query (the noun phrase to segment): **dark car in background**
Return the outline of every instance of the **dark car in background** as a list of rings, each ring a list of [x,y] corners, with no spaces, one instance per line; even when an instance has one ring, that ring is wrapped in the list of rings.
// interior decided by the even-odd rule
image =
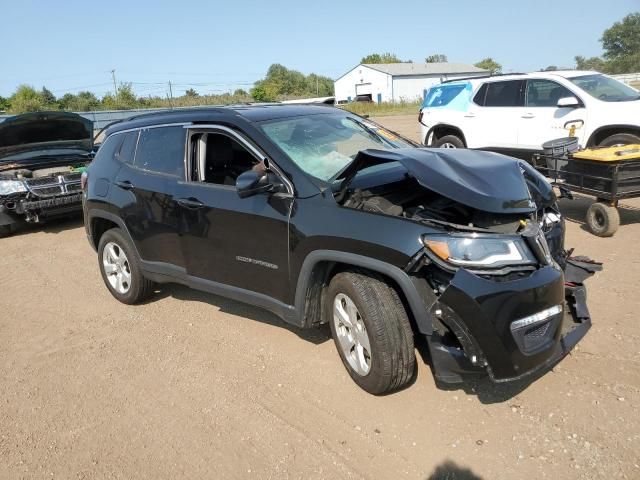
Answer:
[[[92,159],[93,133],[93,122],[76,114],[64,112],[36,112],[11,117],[0,124],[0,237],[8,235],[22,222],[36,223],[51,217],[70,214],[81,210],[81,174]]]
[[[525,162],[486,151],[424,149],[366,119],[335,108],[321,106],[257,105],[192,110],[145,115],[111,126],[93,164],[87,169],[84,193],[85,226],[90,244],[97,250],[99,269],[108,290],[121,302],[131,304],[150,298],[154,283],[175,282],[266,308],[298,328],[309,328],[328,323],[343,364],[356,384],[376,395],[401,388],[413,379],[415,364],[414,336],[425,337],[435,377],[442,382],[459,383],[469,374],[487,374],[497,383],[521,378],[557,363],[591,327],[583,280],[601,267],[585,259],[573,259],[564,249],[564,221],[549,182]]]

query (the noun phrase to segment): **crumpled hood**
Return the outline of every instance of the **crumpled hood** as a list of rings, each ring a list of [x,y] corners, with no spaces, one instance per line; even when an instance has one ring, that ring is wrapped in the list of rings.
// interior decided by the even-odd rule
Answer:
[[[389,151],[370,149],[360,151],[354,160],[339,177],[344,179],[341,190],[344,190],[353,179],[359,170],[377,164],[393,162],[399,162],[420,185],[457,202],[479,210],[496,213],[529,213],[556,200],[551,187],[534,168],[520,160],[490,152],[462,149],[403,148]]]
[[[90,152],[93,145],[93,122],[76,114],[68,112],[35,112],[12,117],[0,123],[0,162],[18,154],[32,151],[70,149]]]

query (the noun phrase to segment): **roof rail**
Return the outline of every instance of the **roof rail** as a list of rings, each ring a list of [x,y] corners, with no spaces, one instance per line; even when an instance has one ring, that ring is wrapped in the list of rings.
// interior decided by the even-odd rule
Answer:
[[[447,83],[459,81],[463,81],[477,79],[481,79],[497,77],[503,76],[518,75],[525,75],[525,73],[519,72],[513,72],[511,73],[499,73],[479,76],[475,76],[460,78],[454,78],[446,80],[440,83]]]

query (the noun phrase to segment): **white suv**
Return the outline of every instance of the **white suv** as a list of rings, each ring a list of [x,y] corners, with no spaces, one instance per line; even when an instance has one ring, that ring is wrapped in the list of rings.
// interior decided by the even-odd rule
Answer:
[[[640,92],[610,77],[591,71],[555,71],[524,74],[514,74],[450,81],[434,86],[428,91],[419,115],[422,143],[426,146],[450,148],[473,148],[497,151],[528,159],[533,152],[541,151],[543,142],[569,135],[572,126],[581,146],[611,146],[621,144],[640,143]]]

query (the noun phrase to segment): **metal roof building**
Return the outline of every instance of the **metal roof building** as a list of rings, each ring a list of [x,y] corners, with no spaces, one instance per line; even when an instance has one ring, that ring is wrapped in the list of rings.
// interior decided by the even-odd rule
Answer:
[[[432,85],[440,83],[445,80],[466,77],[488,75],[488,71],[467,64],[443,62],[445,63],[403,63],[381,64],[361,64],[353,68],[336,80],[334,83],[336,102],[352,101],[357,95],[365,95],[376,103],[387,102],[414,101],[423,98],[424,94]]]

